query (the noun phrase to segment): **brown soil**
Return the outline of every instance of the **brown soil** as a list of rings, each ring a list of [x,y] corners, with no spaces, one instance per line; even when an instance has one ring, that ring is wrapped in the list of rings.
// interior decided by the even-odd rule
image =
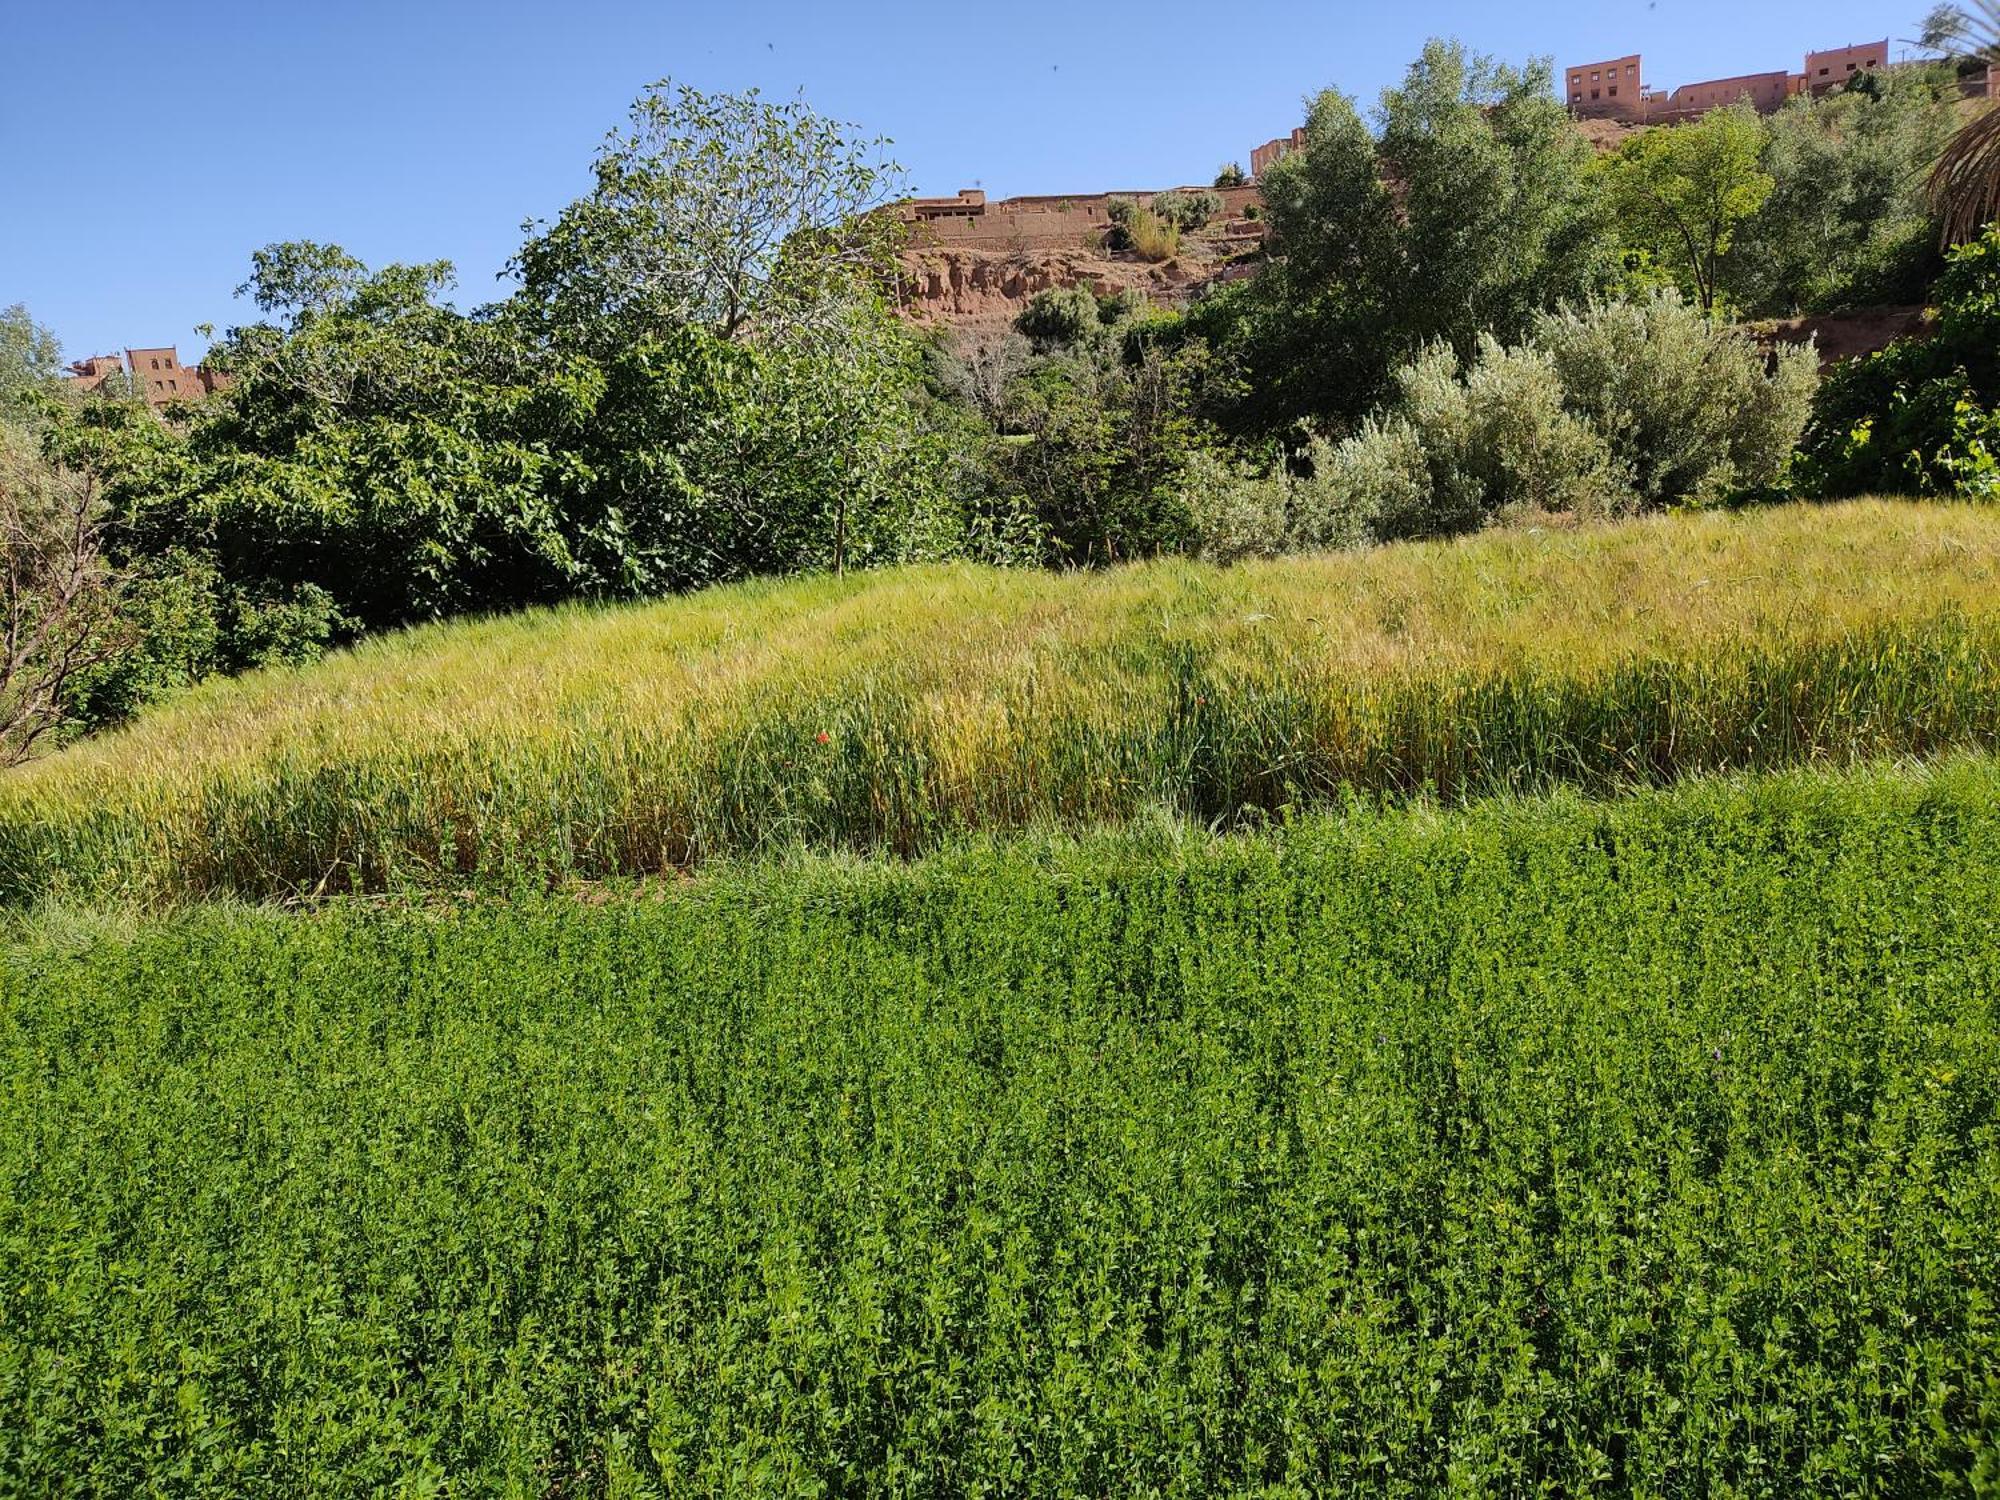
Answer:
[[[1082,285],[1103,296],[1136,289],[1161,306],[1182,305],[1206,284],[1243,275],[1254,261],[1261,226],[1232,220],[1190,238],[1181,254],[1160,264],[1082,244],[1070,249],[1006,250],[959,246],[913,249],[904,256],[905,279],[901,290],[901,310],[912,321],[928,325],[943,324],[971,329],[996,328],[1010,323],[1039,291]]]
[[[1890,306],[1764,322],[1750,326],[1761,342],[1768,345],[1805,343],[1809,338],[1817,343],[1823,367],[1878,351],[1898,339],[1923,333],[1928,326],[1925,309],[1915,306]]]

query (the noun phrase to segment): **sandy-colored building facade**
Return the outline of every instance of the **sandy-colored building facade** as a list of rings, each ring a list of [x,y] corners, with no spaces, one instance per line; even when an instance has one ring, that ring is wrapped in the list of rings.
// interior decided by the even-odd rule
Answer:
[[[1119,199],[1145,204],[1162,191],[1215,192],[1224,221],[1240,219],[1246,208],[1261,201],[1257,187],[1248,185],[1214,190],[1191,186],[1169,189],[1066,195],[1033,195],[990,201],[982,190],[964,190],[950,197],[908,199],[896,207],[911,227],[916,248],[960,246],[987,250],[1047,250],[1072,248],[1100,239],[1112,226],[1112,202]]]
[[[1587,117],[1620,118],[1639,108],[1645,92],[1640,54],[1631,55],[1575,66],[1567,70],[1567,100],[1573,112]]]
[[[1650,86],[1645,79],[1643,58],[1637,54],[1565,68],[1561,76],[1565,103],[1578,117],[1611,119],[1637,124],[1679,122],[1747,99],[1759,112],[1772,113],[1799,94],[1821,94],[1846,86],[1855,75],[1890,66],[1889,42],[1885,40],[1805,53],[1802,72],[1780,70],[1743,74],[1680,85],[1668,93]]]
[[[77,390],[98,391],[116,377],[129,377],[130,389],[156,407],[177,401],[199,399],[219,389],[224,382],[219,373],[202,365],[186,366],[180,359],[176,345],[148,348],[127,348],[122,356],[117,354],[91,356],[68,365],[67,376]]]
[[[1278,161],[1295,151],[1302,149],[1305,143],[1305,132],[1303,128],[1296,128],[1290,132],[1289,136],[1279,137],[1253,149],[1251,156],[1251,177],[1260,178]]]

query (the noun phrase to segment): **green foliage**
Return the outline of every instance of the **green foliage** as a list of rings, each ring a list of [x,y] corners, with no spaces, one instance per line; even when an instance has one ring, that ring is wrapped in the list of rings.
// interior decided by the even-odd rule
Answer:
[[[0,1217],[0,1490],[121,1494],[1566,1494],[1905,1495],[1976,1493],[2000,1443],[2000,987],[2000,773],[1981,760],[1927,774],[1805,775],[1592,805],[1573,801],[1300,823],[1283,836],[1211,844],[1185,831],[963,851],[929,864],[746,871],[643,900],[180,913],[152,921],[58,911],[14,927],[0,967],[0,1173],[10,1185]]]
[[[52,332],[32,319],[25,306],[18,303],[0,310],[0,420],[19,419],[21,399],[33,391],[48,389],[61,373],[61,349]]]
[[[992,457],[997,487],[1037,517],[1053,561],[1098,565],[1180,549],[1187,533],[1172,481],[1185,457],[1201,443],[1201,430],[1190,414],[1201,369],[1200,351],[1164,352],[1141,341],[1130,359],[1105,341],[1081,343],[1066,354],[1041,361],[1011,391],[1006,421],[1017,440],[997,445]],[[1081,303],[1070,302],[1080,319]]]
[[[1353,476],[1340,470],[1331,444],[1315,437],[1296,458],[1276,453],[1260,463],[1210,448],[1191,453],[1180,475],[1181,508],[1187,513],[1192,553],[1218,563],[1362,546],[1374,540],[1367,515],[1356,501],[1370,487],[1342,488]]]
[[[1617,488],[1607,445],[1593,429],[1564,409],[1564,389],[1549,357],[1530,347],[1508,350],[1489,339],[1468,366],[1445,344],[1428,349],[1398,374],[1400,397],[1384,416],[1372,418],[1326,456],[1329,483],[1365,519],[1370,534],[1382,541],[1470,532],[1510,514],[1545,514],[1611,509]]]
[[[1232,161],[1218,170],[1212,185],[1217,190],[1240,187],[1248,183],[1248,177],[1240,163]]]
[[[609,136],[596,161],[594,190],[528,239],[514,262],[527,304],[543,312],[551,340],[603,359],[632,342],[691,328],[725,339],[840,338],[850,303],[874,301],[893,275],[904,228],[894,215],[874,212],[892,198],[901,172],[885,154],[887,142],[860,138],[854,128],[817,114],[801,98],[773,105],[756,91],[711,96],[664,80],[647,88],[631,109],[629,129]]]
[[[601,376],[578,360],[534,369],[516,329],[502,317],[467,317],[439,300],[452,279],[449,265],[389,266],[373,273],[335,247],[295,243],[260,251],[248,291],[272,320],[232,331],[211,357],[236,380],[224,397],[199,405],[166,482],[146,471],[122,487],[134,545],[156,554],[193,544],[208,554],[231,589],[299,600],[315,589],[332,596],[339,614],[361,630],[557,597],[594,583],[555,497],[570,468],[575,433],[602,390]]]
[[[1786,482],[1793,451],[1807,422],[1819,378],[1815,353],[1802,345],[1767,354],[1743,330],[1706,318],[1671,292],[1632,302],[1603,304],[1543,314],[1534,323],[1529,342],[1548,357],[1563,389],[1566,408],[1607,442],[1620,489],[1639,511],[1770,494]]]
[[[1327,466],[1326,482],[1366,533],[1380,540],[1458,534],[1510,517],[1569,514],[1598,517],[1775,492],[1786,477],[1793,448],[1807,420],[1816,374],[1815,355],[1801,346],[1767,360],[1746,335],[1712,321],[1668,292],[1637,304],[1604,304],[1538,316],[1526,343],[1510,348],[1485,338],[1474,360],[1463,364],[1447,345],[1435,345],[1399,373],[1399,399],[1317,460]]]
[[[218,660],[262,660],[343,634],[581,595],[642,596],[755,574],[934,556],[959,550],[964,528],[944,485],[950,458],[918,415],[920,350],[883,301],[899,233],[891,216],[872,212],[892,169],[804,106],[701,94],[652,88],[598,159],[596,189],[530,240],[515,264],[524,287],[509,303],[466,315],[444,302],[452,271],[445,263],[371,270],[335,246],[295,242],[261,250],[246,288],[266,320],[231,332],[213,354],[235,384],[190,414],[184,434],[107,411],[79,414],[69,444],[104,461],[132,553],[153,560],[189,547],[214,570],[221,617],[241,639],[224,640]]]
[[[1989,228],[1983,238],[1952,251],[1949,268],[1936,287],[1936,325],[1927,336],[1902,340],[1883,351],[1843,365],[1823,385],[1801,451],[1801,489],[1806,494],[1835,498],[1877,488],[1923,495],[2000,495],[2000,228]]]
[[[1398,798],[1427,787],[1451,801],[1570,783],[1603,793],[1700,774],[1987,744],[2000,728],[2000,514],[1990,507],[1872,503],[1681,514],[1570,533],[1500,530],[1476,539],[1218,568],[1178,561],[1075,574],[948,567],[754,584],[650,605],[534,612],[379,638],[310,668],[210,684],[142,717],[129,732],[0,775],[0,902],[48,892],[276,896],[413,884],[442,890],[681,868],[735,852],[794,848],[924,850],[967,830],[1122,821],[1158,804],[1217,827],[1366,794]],[[1156,513],[1187,525],[1176,493]],[[1100,507],[1137,503],[1099,489]]]
[[[1302,418],[1351,422],[1391,394],[1393,372],[1423,347],[1442,340],[1467,357],[1483,332],[1509,342],[1522,336],[1535,312],[1592,295],[1605,286],[1612,265],[1589,150],[1554,97],[1546,64],[1517,71],[1469,54],[1457,44],[1432,41],[1399,86],[1381,97],[1378,138],[1346,97],[1329,90],[1315,102],[1306,125],[1306,147],[1275,165],[1263,181],[1274,261],[1260,276],[1197,305],[1193,325],[1242,376],[1218,414],[1232,430],[1278,434]]]
[[[1194,233],[1206,226],[1222,210],[1222,200],[1217,193],[1210,191],[1190,192],[1172,191],[1156,195],[1151,201],[1150,210],[1159,219],[1176,227],[1184,233]]]
[[[1102,325],[1098,300],[1087,287],[1071,286],[1043,290],[1035,295],[1015,320],[1015,329],[1041,348],[1066,347],[1080,343]]]
[[[1855,75],[1870,81],[1873,92],[1844,91],[1796,98],[1766,122],[1760,167],[1774,182],[1769,198],[1740,227],[1720,273],[1729,299],[1747,309],[1775,314],[1877,304],[1919,302],[1941,268],[1937,230],[1923,195],[1923,177],[1954,128],[1960,94],[1948,67]]]
[[[1693,122],[1646,131],[1632,137],[1604,165],[1610,205],[1631,246],[1649,253],[1672,272],[1681,290],[1706,311],[1715,310],[1722,292],[1722,265],[1739,227],[1763,206],[1775,190],[1775,180],[1762,166],[1765,126],[1756,111],[1746,103],[1712,111]]]

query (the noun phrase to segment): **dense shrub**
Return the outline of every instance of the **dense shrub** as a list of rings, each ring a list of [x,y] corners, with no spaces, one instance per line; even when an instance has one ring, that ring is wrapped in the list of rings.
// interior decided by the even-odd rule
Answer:
[[[1190,415],[1193,386],[1201,374],[1198,352],[1167,353],[1136,337],[1129,357],[1116,336],[1085,338],[1059,355],[1043,359],[1014,385],[1005,418],[1010,440],[995,445],[992,456],[996,487],[1037,517],[1054,562],[1098,565],[1179,550],[1186,538],[1185,518],[1177,506],[1173,475],[1201,435]],[[1098,306],[1086,291],[1068,301],[1082,319],[1084,305]]]
[[[0,1493],[697,1495],[1979,1495],[2000,1462],[2000,774],[1983,761],[1927,775],[1800,776],[1636,798],[1301,822],[1285,836],[1211,843],[1173,823],[1144,836],[969,851],[919,866],[762,868],[635,899],[182,913],[151,921],[58,913],[11,929],[0,963],[0,1265]]]
[[[1176,226],[1184,233],[1193,233],[1205,227],[1222,210],[1222,199],[1213,191],[1180,192],[1172,191],[1154,196],[1150,205],[1151,211],[1164,222]]]
[[[1276,457],[1261,464],[1227,452],[1206,448],[1193,454],[1181,472],[1181,495],[1192,535],[1192,551],[1207,560],[1226,563],[1251,558],[1270,558],[1293,552],[1331,550],[1362,545],[1373,539],[1368,520],[1339,485],[1330,443],[1313,438],[1296,461]]]
[[[1367,420],[1358,434],[1335,447],[1328,457],[1328,482],[1368,519],[1369,530],[1379,540],[1451,535],[1475,529],[1513,510],[1545,513],[1617,509],[1618,497],[1607,444],[1591,428],[1564,409],[1564,392],[1548,357],[1530,348],[1508,350],[1487,339],[1466,367],[1448,347],[1436,345],[1399,373],[1400,397],[1389,414]]]
[[[1802,449],[1801,486],[1806,493],[1827,498],[1879,491],[1935,495],[2000,493],[2000,225],[1952,253],[1949,268],[1935,288],[1936,322],[1932,331],[1840,367],[1822,387]]]
[[[1218,171],[1212,185],[1217,190],[1241,187],[1249,180],[1240,163],[1232,162],[1227,164]]]
[[[1036,294],[1015,320],[1015,329],[1042,349],[1077,344],[1100,326],[1102,321],[1098,299],[1086,287],[1072,286],[1046,289]]]
[[[1793,446],[1806,421],[1815,377],[1815,355],[1806,347],[1766,358],[1743,333],[1712,321],[1666,292],[1639,304],[1605,304],[1537,316],[1527,342],[1509,349],[1486,337],[1472,361],[1462,363],[1447,346],[1436,345],[1398,373],[1399,398],[1326,455],[1331,485],[1378,539],[1457,534],[1512,514],[1561,513],[1601,516],[1771,492],[1785,479]]]
[[[1637,509],[1713,502],[1733,495],[1762,493],[1780,485],[1809,414],[1817,382],[1817,356],[1809,347],[1790,347],[1767,355],[1744,330],[1706,317],[1669,292],[1633,302],[1601,304],[1540,314],[1531,327],[1530,344],[1548,358],[1562,386],[1564,408],[1584,421],[1609,444],[1620,486]]]

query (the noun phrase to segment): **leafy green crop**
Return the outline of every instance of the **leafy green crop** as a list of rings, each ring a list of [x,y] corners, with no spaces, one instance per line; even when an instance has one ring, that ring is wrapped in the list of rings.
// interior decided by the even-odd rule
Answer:
[[[109,1494],[1796,1495],[1995,1494],[2000,1456],[2000,764],[1974,759],[1937,768],[1702,784],[1598,806],[1571,799],[1351,814],[1226,843],[1161,829],[958,849],[912,865],[807,862],[581,902],[330,905],[302,914],[214,906],[149,918],[54,911],[11,920],[0,1000],[0,1492]]]

